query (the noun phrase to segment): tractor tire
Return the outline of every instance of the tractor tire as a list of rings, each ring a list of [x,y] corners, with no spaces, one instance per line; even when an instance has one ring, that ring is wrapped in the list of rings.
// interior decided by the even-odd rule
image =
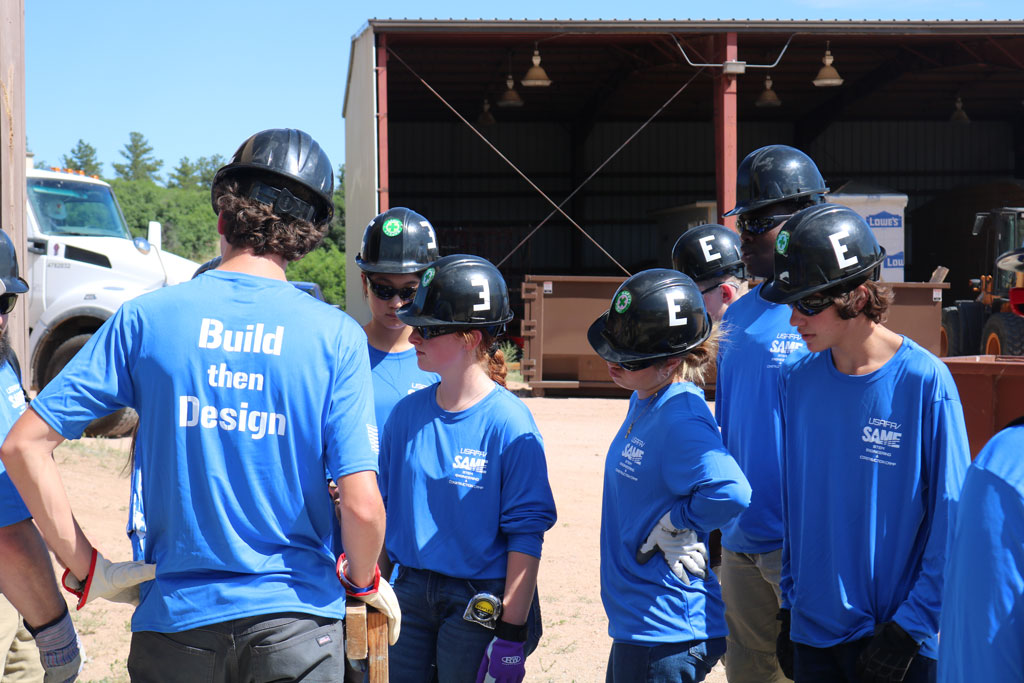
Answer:
[[[959,309],[953,305],[942,309],[941,316],[940,341],[940,357],[958,356],[962,354],[960,347],[960,322]]]
[[[991,315],[986,322],[982,330],[981,353],[989,355],[1024,356],[1024,319],[1013,314],[1000,312]]]
[[[132,408],[123,408],[113,413],[92,421],[83,433],[83,436],[116,438],[130,435],[138,423],[138,415]],[[44,378],[44,386],[52,380],[82,348],[90,338],[92,334],[80,334],[70,338],[57,347],[47,366]]]

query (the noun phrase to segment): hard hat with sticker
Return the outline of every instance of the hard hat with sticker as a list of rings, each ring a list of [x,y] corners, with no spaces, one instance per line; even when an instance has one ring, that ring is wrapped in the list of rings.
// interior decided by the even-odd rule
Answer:
[[[395,237],[402,233],[403,227],[401,220],[394,218],[389,218],[383,225],[382,230],[385,235],[389,237]]]
[[[632,294],[627,290],[622,290],[616,299],[614,308],[617,313],[621,314],[628,310],[632,302]]]
[[[421,283],[421,286],[426,286],[430,284],[434,277],[435,273],[435,269],[432,267],[426,270],[423,275]]]
[[[790,232],[783,230],[778,234],[776,242],[776,252],[782,255],[785,255],[788,249],[790,241]]]

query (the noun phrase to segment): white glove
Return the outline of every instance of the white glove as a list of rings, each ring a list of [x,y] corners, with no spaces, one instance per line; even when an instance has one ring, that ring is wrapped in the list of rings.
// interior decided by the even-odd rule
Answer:
[[[357,598],[385,615],[388,621],[388,637],[390,646],[397,642],[400,633],[401,621],[401,611],[397,597],[387,580],[381,580],[379,567],[375,568],[373,584],[365,590],[355,586],[347,576],[348,562],[343,552],[338,560],[336,569],[339,580],[345,587],[347,595]]]
[[[641,564],[645,563],[660,549],[667,563],[675,575],[688,585],[689,581],[689,574],[701,579],[707,578],[708,554],[705,544],[701,543],[693,529],[676,529],[671,522],[670,513],[666,513],[653,528],[646,540],[637,551],[637,561]]]
[[[139,584],[155,578],[156,565],[137,561],[131,561],[112,563],[94,549],[89,574],[82,583],[69,570],[65,571],[62,578],[64,588],[79,597],[78,610],[96,598],[104,598],[108,601],[139,605]]]

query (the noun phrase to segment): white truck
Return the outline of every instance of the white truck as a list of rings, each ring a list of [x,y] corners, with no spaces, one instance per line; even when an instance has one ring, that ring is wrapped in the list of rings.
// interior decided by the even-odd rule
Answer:
[[[89,338],[124,302],[143,293],[190,279],[199,264],[161,250],[161,225],[155,221],[149,224],[148,239],[131,235],[109,183],[74,171],[34,169],[30,158],[27,171],[27,213],[28,263],[21,269],[28,283],[29,363],[22,359],[24,384],[38,390],[47,384],[84,345]],[[93,436],[123,436],[131,432],[138,417],[128,408],[92,423],[86,433]]]

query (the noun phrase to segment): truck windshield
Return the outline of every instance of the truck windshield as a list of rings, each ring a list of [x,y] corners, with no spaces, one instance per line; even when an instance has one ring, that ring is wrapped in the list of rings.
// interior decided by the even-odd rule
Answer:
[[[109,187],[75,180],[28,178],[28,195],[30,204],[42,232],[52,235],[73,235],[130,238],[130,234]]]

